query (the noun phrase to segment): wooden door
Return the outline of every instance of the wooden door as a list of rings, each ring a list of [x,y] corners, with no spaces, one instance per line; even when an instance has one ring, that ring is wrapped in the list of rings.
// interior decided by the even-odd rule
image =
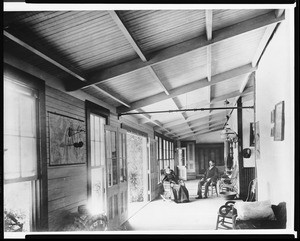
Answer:
[[[187,178],[188,180],[197,178],[196,177],[195,168],[195,143],[194,142],[190,143],[187,143]]]
[[[156,189],[158,181],[158,175],[157,171],[158,169],[157,150],[156,151],[157,145],[157,141],[153,139],[149,138],[149,153],[148,157],[149,163],[148,177],[149,189],[149,194],[150,196],[149,200],[151,201],[155,199],[156,197]]]
[[[196,144],[196,175],[203,174],[208,167],[210,165],[208,164],[209,160],[213,160],[216,162],[216,166],[224,166],[224,143],[214,143],[210,144]]]
[[[120,226],[123,222],[127,220],[128,210],[128,205],[127,198],[128,194],[127,175],[127,154],[126,135],[126,131],[122,130],[109,126],[105,126],[105,133],[106,155],[107,191],[106,195],[107,201],[107,205],[109,224],[109,228],[114,228]]]
[[[90,176],[89,185],[90,186],[89,190],[91,199],[90,204],[94,212],[107,213],[106,198],[106,170],[105,163],[106,165],[105,150],[105,132],[104,128],[105,124],[105,118],[93,113],[89,113],[89,142],[90,140],[89,147],[90,145],[89,151],[88,158]]]
[[[178,161],[178,167],[177,165],[178,170],[178,174],[179,178],[183,180],[187,180],[187,171],[186,164],[187,166],[186,157],[186,149],[184,146],[183,148],[179,148],[177,149]]]
[[[120,171],[119,176],[120,183],[119,184],[119,193],[120,199],[119,206],[120,220],[120,224],[124,223],[127,220],[128,216],[128,183],[127,162],[127,145],[126,130],[123,129],[119,129],[118,134],[118,150],[119,150],[118,154],[119,162],[119,166],[118,170]]]

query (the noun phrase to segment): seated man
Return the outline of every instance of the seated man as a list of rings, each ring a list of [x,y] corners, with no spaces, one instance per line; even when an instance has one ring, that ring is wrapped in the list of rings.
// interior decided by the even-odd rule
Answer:
[[[215,167],[215,162],[212,160],[210,160],[209,163],[209,167],[206,171],[203,178],[198,182],[198,188],[197,195],[196,199],[201,199],[202,197],[202,187],[203,183],[205,185],[205,189],[204,198],[207,198],[208,189],[209,185],[213,182],[216,182],[218,177],[218,170],[216,166]]]

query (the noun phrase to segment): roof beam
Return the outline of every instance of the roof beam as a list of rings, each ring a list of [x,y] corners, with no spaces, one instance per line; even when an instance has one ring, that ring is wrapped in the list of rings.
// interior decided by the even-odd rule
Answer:
[[[203,115],[199,116],[200,115],[196,115],[192,116],[186,119],[186,121],[192,121],[196,120],[201,121],[201,120],[208,121],[208,117],[207,115]],[[174,121],[164,124],[163,125],[164,128],[169,128],[173,127],[174,128],[176,126],[181,125],[186,122],[182,122],[182,120],[177,120],[175,121]],[[214,117],[224,116],[226,115],[226,111],[222,111],[212,115]]]
[[[147,68],[152,76],[155,80],[162,88],[167,95],[169,95],[169,92],[162,82],[157,75],[153,69],[153,67],[149,66],[147,66]]]
[[[194,135],[192,134],[196,134],[198,133],[199,135],[199,132],[209,131],[209,130],[223,126],[224,126],[224,123],[215,123],[214,125],[210,126],[207,125],[206,127],[199,128],[192,132],[191,131],[183,133],[181,133],[181,136],[185,135],[184,136],[191,134]],[[180,136],[179,137],[180,139]]]
[[[276,8],[275,13],[276,18],[277,18],[281,17],[285,10],[283,9],[277,9]]]
[[[267,26],[265,32],[262,38],[256,51],[252,60],[252,67],[257,66],[258,62],[262,55],[266,47],[269,40],[270,39],[277,24],[276,23],[271,25]]]
[[[191,133],[206,129],[211,127],[215,127],[215,126],[223,124],[224,126],[224,122],[221,123],[221,121],[224,121],[224,119],[221,120],[212,122],[208,122],[201,125],[194,129],[192,130],[194,131],[180,130],[180,132],[177,128],[175,132],[175,133],[180,136],[180,135],[187,133],[185,134],[190,133]]]
[[[239,96],[245,97],[253,93],[254,91],[254,87],[250,87],[241,93],[239,92],[241,91],[235,91],[231,93],[216,97],[212,99],[211,98],[211,103],[217,103],[225,100],[228,99],[236,97],[241,97]],[[206,117],[206,115],[200,114],[196,114],[184,119],[186,120],[180,119],[164,124],[162,125],[168,128],[173,126],[177,126],[184,125],[186,122],[191,121],[197,120],[203,118],[201,117]],[[140,120],[139,123],[141,124],[149,122],[150,121],[144,120]],[[216,115],[220,113],[219,111],[219,113],[211,115],[210,115],[212,118]],[[193,126],[194,125],[189,126],[192,128]]]
[[[212,10],[205,10],[206,18],[206,36],[208,41],[212,40]],[[211,81],[211,45],[208,45],[207,48],[207,75],[208,81]]]
[[[105,91],[97,86],[96,85],[92,85],[92,87],[108,96],[118,102],[125,106],[128,106],[126,107],[130,108],[130,105],[127,103],[123,101],[119,98],[117,98],[114,96],[110,94],[106,91]]]
[[[145,61],[146,63],[147,59],[141,50],[136,42],[133,38],[128,29],[127,29],[122,21],[115,11],[108,11],[110,15],[119,28],[121,30],[123,34],[129,42],[140,58],[144,63]]]
[[[240,95],[244,96],[250,94],[254,92],[254,87],[250,87],[248,88],[242,93],[240,93],[240,90],[232,92],[231,93],[216,97],[212,100],[212,103],[215,103],[220,101],[224,101],[224,100],[236,97],[239,97]]]
[[[216,126],[216,127],[210,130],[204,131],[199,131],[193,134],[189,134],[185,135],[179,137],[178,140],[179,140],[192,136],[196,136],[202,134],[204,134],[220,130],[224,129],[223,128],[223,123],[221,127],[221,124],[220,127]]]
[[[172,98],[172,99],[178,110],[180,110],[180,106],[179,102],[177,98]],[[186,120],[188,118],[186,114],[187,113],[181,112],[181,116],[182,115],[184,120]],[[187,120],[186,122],[185,122],[188,127],[188,130],[189,128],[192,132],[193,131],[191,126],[188,122]]]
[[[178,136],[169,130],[163,127],[161,123],[159,121],[155,120],[152,119],[150,115],[146,114],[140,114],[143,115],[144,118],[149,119],[149,121],[157,126],[158,126],[163,130],[164,130],[169,134],[173,136],[178,137]],[[144,111],[142,109],[138,109],[137,111],[142,111],[140,112]]]
[[[61,64],[57,61],[51,58],[47,55],[43,53],[35,48],[26,43],[20,39],[9,33],[5,30],[3,31],[5,36],[21,46],[25,48],[31,52],[37,55],[47,61],[51,63],[59,68],[80,80],[85,82],[87,81],[81,74],[77,73],[74,72],[76,71],[73,71]]]
[[[205,14],[206,28],[206,32],[207,40],[211,40],[212,38],[212,10],[205,10]]]
[[[79,73],[75,73],[75,71],[71,70],[58,62],[47,55],[43,53],[35,48],[26,43],[13,35],[4,30],[4,34],[5,36],[21,46],[25,48],[31,52],[39,56],[40,57],[56,66],[66,72],[80,80],[80,81],[85,82],[88,80]],[[99,91],[113,99],[121,104],[127,106],[129,109],[130,105],[124,102],[119,98],[118,98],[104,90],[95,85],[91,85]]]
[[[223,117],[219,117],[211,121],[206,120],[205,122],[201,121],[198,123],[191,125],[189,126],[192,128],[199,128],[201,126],[207,125],[209,123],[214,123],[218,121],[222,121],[226,119],[224,115]],[[181,125],[180,127],[176,127],[176,130],[173,131],[176,133],[184,131],[191,129],[185,126]]]
[[[167,48],[152,54],[146,63],[139,59],[135,59],[103,70],[95,73],[88,82],[78,86],[73,86],[73,89],[77,89],[89,85],[104,81],[107,81],[112,78],[135,71],[139,70],[146,67],[150,65],[157,64],[175,57],[180,56],[188,52],[200,49],[219,42],[236,36],[242,34],[261,28],[274,23],[280,22],[284,20],[284,14],[277,18],[275,16],[274,12],[268,13],[239,23],[219,30],[214,31],[214,38],[210,40],[207,40],[206,36],[197,37],[192,39]]]
[[[140,100],[130,103],[131,107],[127,108],[122,106],[117,108],[117,112],[120,113],[126,112],[149,105],[153,104],[157,102],[169,99],[195,90],[201,88],[216,84],[241,75],[248,73],[250,73],[256,70],[256,67],[252,67],[251,64],[248,64],[213,76],[212,75],[212,79],[209,83],[205,78],[183,86],[169,90],[169,94],[168,96],[163,92]]]

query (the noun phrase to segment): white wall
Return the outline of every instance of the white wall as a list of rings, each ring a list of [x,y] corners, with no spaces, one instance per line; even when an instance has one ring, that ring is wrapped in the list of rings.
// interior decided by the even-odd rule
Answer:
[[[260,137],[260,159],[256,160],[257,164],[258,184],[258,200],[263,200],[270,199],[272,203],[276,204],[284,200],[287,204],[287,214],[288,220],[287,227],[291,227],[293,215],[294,195],[294,95],[294,68],[293,64],[294,50],[292,49],[294,45],[293,40],[293,9],[285,11],[286,20],[282,22],[270,43],[260,62],[256,75],[256,121],[259,121]],[[276,104],[281,101],[285,101],[285,112],[284,141],[274,141],[270,135],[271,127],[270,115]]]

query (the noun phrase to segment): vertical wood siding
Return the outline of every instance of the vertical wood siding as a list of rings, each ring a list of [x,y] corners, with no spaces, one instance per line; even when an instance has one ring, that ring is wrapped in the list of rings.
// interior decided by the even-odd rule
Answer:
[[[47,152],[48,174],[48,213],[49,231],[53,231],[62,230],[64,222],[64,215],[71,211],[71,212],[76,211],[78,206],[86,203],[87,199],[87,165],[83,164],[58,166],[49,166],[50,159],[49,126],[49,111],[82,120],[85,126],[85,113],[84,102],[65,93],[59,91],[48,86],[46,86],[46,112],[47,118],[46,122],[47,128]]]

